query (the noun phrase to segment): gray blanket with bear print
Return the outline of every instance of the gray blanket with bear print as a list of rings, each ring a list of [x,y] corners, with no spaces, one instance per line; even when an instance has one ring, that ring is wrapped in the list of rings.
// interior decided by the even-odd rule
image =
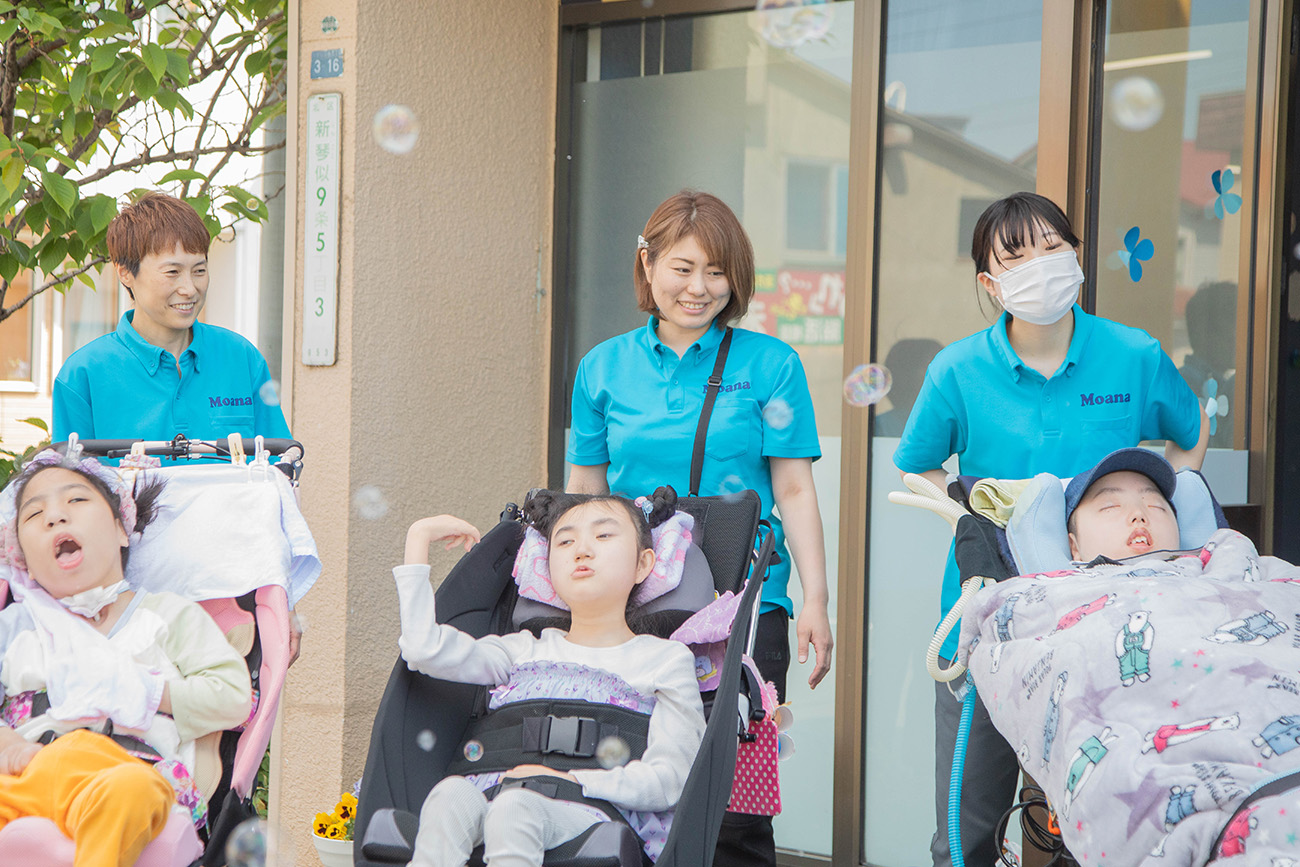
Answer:
[[[1202,550],[1016,578],[979,592],[963,616],[960,653],[997,728],[1017,752],[1023,768],[1039,782],[1059,816],[1064,842],[1077,860],[1092,867],[1199,865],[1230,857],[1235,864],[1300,866],[1300,568],[1270,557],[1260,557],[1251,541],[1232,530],[1219,530]],[[1293,773],[1296,786],[1265,797],[1250,797],[1263,783]]]

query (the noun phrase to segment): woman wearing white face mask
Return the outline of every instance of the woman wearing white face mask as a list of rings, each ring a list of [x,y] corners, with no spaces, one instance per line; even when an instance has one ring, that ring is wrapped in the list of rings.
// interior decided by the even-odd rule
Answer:
[[[1167,440],[1166,456],[1175,467],[1200,467],[1208,442],[1209,424],[1197,398],[1155,339],[1145,332],[1085,313],[1076,302],[1084,277],[1077,258],[1078,239],[1059,206],[1033,193],[1016,193],[989,206],[976,224],[971,249],[979,284],[1005,311],[994,326],[944,348],[931,363],[893,460],[901,473],[920,473],[944,488],[943,462],[957,454],[962,475],[1011,479],[1047,472],[1066,478],[1087,469],[1111,451],[1147,440]],[[979,706],[972,726],[963,781],[961,823],[965,862],[990,864],[997,859],[996,823],[1012,800],[1018,771],[1015,756]],[[931,848],[935,866],[948,865],[947,798],[954,741],[961,707],[942,683],[936,688],[936,814],[938,829]],[[943,617],[959,595],[959,573],[950,550],[941,599]],[[941,652],[945,664],[956,654],[956,629]]]

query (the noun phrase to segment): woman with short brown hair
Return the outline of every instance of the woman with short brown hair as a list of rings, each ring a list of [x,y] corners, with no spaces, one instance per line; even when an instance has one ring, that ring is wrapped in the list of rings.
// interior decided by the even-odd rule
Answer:
[[[827,611],[824,536],[810,465],[821,456],[810,394],[801,361],[792,347],[771,336],[728,326],[745,314],[754,289],[754,251],[747,235],[730,207],[710,194],[686,190],[669,198],[654,211],[637,242],[634,283],[640,309],[650,314],[647,325],[599,344],[582,359],[575,378],[568,450],[569,492],[647,494],[664,484],[689,492],[697,428],[720,353],[725,353],[704,440],[698,487],[699,495],[737,494],[751,488],[761,496],[763,517],[772,524],[777,547],[764,584],[754,657],[763,675],[784,696],[789,654],[788,624],[794,606],[786,591],[793,552],[805,601],[797,621],[799,662],[806,662],[810,643],[817,658],[808,682],[814,687],[829,670],[833,641]],[[770,817],[727,813],[714,865],[776,864]]]

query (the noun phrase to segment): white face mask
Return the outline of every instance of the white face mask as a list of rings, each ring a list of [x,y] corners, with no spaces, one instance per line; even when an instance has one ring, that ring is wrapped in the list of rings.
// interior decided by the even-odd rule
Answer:
[[[1007,270],[998,277],[987,276],[1001,287],[1001,301],[1004,308],[1015,318],[1037,325],[1051,325],[1062,319],[1075,303],[1084,277],[1075,252],[1068,250],[1063,252],[1039,257]]]
[[[115,600],[130,587],[124,579],[111,585],[96,587],[58,599],[57,601],[73,613],[92,619],[97,619],[101,611]]]

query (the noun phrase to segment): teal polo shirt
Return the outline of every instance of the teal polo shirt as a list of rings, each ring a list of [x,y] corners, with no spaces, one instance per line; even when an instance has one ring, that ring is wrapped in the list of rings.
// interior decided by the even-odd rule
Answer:
[[[900,471],[917,473],[938,468],[955,453],[962,475],[1008,479],[1028,478],[1042,471],[1066,478],[1090,468],[1111,451],[1147,440],[1171,440],[1184,449],[1192,449],[1199,439],[1201,411],[1199,400],[1156,340],[1146,332],[1085,313],[1077,304],[1073,309],[1075,328],[1064,363],[1049,379],[1024,364],[1008,342],[1006,313],[992,327],[946,347],[931,362],[893,460]],[[948,612],[961,592],[959,574],[951,548],[942,590],[942,616]],[[956,652],[957,628],[942,648],[946,659]]]
[[[575,380],[571,411],[572,422],[566,458],[571,464],[585,466],[608,464],[608,489],[633,497],[650,494],[661,485],[672,485],[682,496],[688,493],[694,437],[724,329],[711,328],[680,358],[657,337],[657,320],[652,316],[646,327],[612,338],[593,348],[580,362]],[[763,517],[772,523],[779,562],[770,567],[762,595],[764,612],[781,608],[793,616],[793,605],[787,593],[790,560],[780,519],[772,514],[774,503],[769,457],[819,459],[820,452],[811,397],[801,361],[793,348],[772,336],[736,328],[728,354],[722,383],[709,422],[699,494],[718,495],[752,489],[761,496]]]
[[[193,325],[191,342],[177,361],[171,353],[146,341],[133,327],[134,310],[124,313],[115,331],[96,339],[70,356],[58,373],[53,389],[53,440],[64,442],[73,431],[82,439],[124,439],[171,440],[179,433],[191,439],[215,439],[237,432],[247,440],[259,434],[269,438],[287,438],[291,436],[275,395],[269,405],[261,388],[270,380],[269,368],[258,350],[242,336],[223,328],[202,323]]]

